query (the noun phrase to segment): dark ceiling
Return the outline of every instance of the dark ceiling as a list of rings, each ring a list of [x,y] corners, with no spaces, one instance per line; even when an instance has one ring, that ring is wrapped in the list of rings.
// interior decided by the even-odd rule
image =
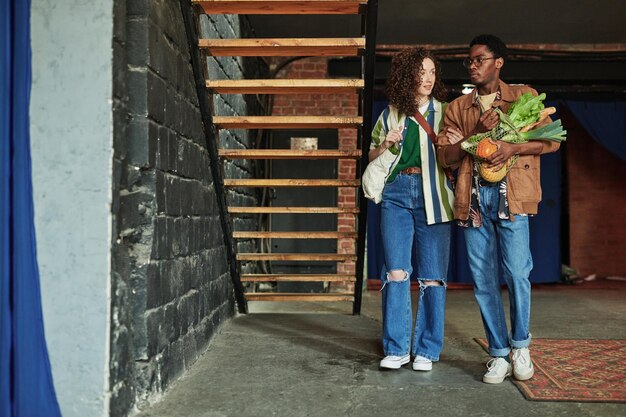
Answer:
[[[510,44],[532,43],[588,44],[597,43],[626,43],[626,0],[562,0],[542,1],[538,0],[516,1],[470,0],[379,0],[377,44],[444,44],[465,45],[478,33],[494,33]],[[263,15],[249,17],[258,37],[331,37],[360,36],[360,18],[355,16],[298,16]]]
[[[492,33],[502,38],[512,49],[512,54],[502,73],[504,79],[510,82],[531,84],[553,95],[560,96],[609,94],[626,97],[626,0],[563,0],[541,1],[537,0],[517,1],[471,0],[378,0],[377,45],[437,45],[436,52],[443,65],[444,81],[454,90],[460,90],[461,84],[467,82],[467,74],[461,63],[469,42],[477,34]],[[257,38],[284,37],[355,37],[361,35],[361,18],[357,16],[340,16],[334,15],[318,16],[252,15],[248,17]],[[329,75],[336,77],[358,77],[361,69],[360,58],[340,58],[332,61],[329,67]],[[379,49],[377,56],[375,74],[378,85],[384,83],[389,67],[390,56]],[[610,50],[591,52],[598,44],[611,44]],[[544,44],[543,48],[536,48],[526,44]]]

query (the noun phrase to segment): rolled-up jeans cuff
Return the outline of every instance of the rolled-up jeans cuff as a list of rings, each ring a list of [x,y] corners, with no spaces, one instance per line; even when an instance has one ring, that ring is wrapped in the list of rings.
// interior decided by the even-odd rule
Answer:
[[[509,339],[509,341],[512,348],[516,348],[516,349],[528,347],[530,346],[532,338],[532,334],[529,334],[529,335],[526,339],[519,341],[514,340],[510,334]]]
[[[501,357],[508,356],[510,353],[510,348],[491,348],[490,346],[489,351],[490,356],[495,357]]]

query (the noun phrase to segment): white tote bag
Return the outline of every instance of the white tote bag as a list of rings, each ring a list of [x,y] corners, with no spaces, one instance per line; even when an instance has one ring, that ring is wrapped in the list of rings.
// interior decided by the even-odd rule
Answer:
[[[388,149],[368,164],[362,177],[362,186],[365,197],[377,204],[381,202],[383,190],[385,186],[387,179],[391,173],[402,153],[402,146],[404,138],[406,134],[406,127],[407,119],[403,117],[398,118],[398,111],[390,105],[390,126],[384,126],[392,129],[396,129],[400,126],[404,126],[403,138],[399,143],[399,151],[397,155],[394,154]]]
[[[380,155],[369,163],[362,177],[362,187],[364,191],[365,197],[377,204],[382,200],[382,195],[386,181],[390,174],[392,168],[395,164],[396,160],[400,157],[401,152],[395,155],[387,149]]]

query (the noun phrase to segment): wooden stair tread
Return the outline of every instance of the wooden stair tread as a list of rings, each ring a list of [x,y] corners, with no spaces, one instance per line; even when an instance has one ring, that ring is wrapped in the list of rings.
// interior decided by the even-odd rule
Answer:
[[[357,92],[365,87],[363,79],[243,79],[241,80],[210,80],[206,81],[206,86],[212,93],[231,94],[312,94],[335,93]]]
[[[271,38],[259,39],[255,38],[235,39],[199,39],[199,47],[207,50],[208,54],[215,56],[357,56],[364,51],[365,43],[365,38]]]
[[[336,301],[354,301],[354,293],[246,293],[245,296],[248,301],[311,301],[315,302]]]
[[[213,116],[213,123],[220,128],[225,129],[243,128],[246,129],[283,129],[306,128],[356,128],[360,126],[362,122],[362,117],[313,116]]]
[[[333,239],[356,238],[357,234],[356,232],[317,231],[298,231],[288,232],[266,231],[233,231],[233,237],[238,238],[266,238],[289,239]]]
[[[205,14],[357,14],[361,13],[367,0],[192,0],[192,4],[201,6]]]
[[[272,207],[229,207],[228,210],[231,214],[268,213],[278,214],[283,213],[309,213],[332,214],[343,214],[341,213],[355,214],[359,213],[359,207],[298,207],[274,206]]]
[[[280,149],[219,149],[219,157],[234,159],[353,159],[361,157],[361,150],[356,150],[345,151],[341,150],[302,150]]]
[[[250,261],[255,260],[267,260],[272,261],[281,260],[304,261],[308,260],[315,261],[339,261],[356,260],[356,254],[323,253],[237,253],[237,260],[246,260]]]
[[[240,276],[242,282],[355,282],[357,278],[353,275],[347,274],[244,274]]]
[[[372,92],[375,57],[375,39],[377,3],[366,0],[193,0],[181,4],[194,73],[195,88],[205,89],[206,96],[199,94],[204,129],[209,132],[211,128],[224,129],[359,129],[358,140],[369,138]],[[249,253],[229,253],[229,265],[240,313],[247,312],[246,301],[342,301],[354,303],[353,314],[360,313],[365,227],[342,227],[337,230],[324,230],[322,225],[312,226],[323,230],[294,231],[295,227],[280,231],[237,230],[233,231],[223,224],[231,248],[233,239],[335,239],[339,248],[340,239],[350,239],[350,244],[356,244],[350,253],[311,253],[294,248],[285,253],[255,253],[252,247]],[[209,15],[355,15],[347,19],[361,19],[361,36],[331,37],[298,37],[227,39],[198,39],[194,25],[198,24],[198,15],[203,13]],[[202,67],[208,56],[224,57],[361,57],[362,75],[366,80],[354,78],[346,79],[329,78],[281,79],[205,80],[206,72]],[[293,116],[227,116],[212,115],[214,94],[270,95],[275,94],[341,94],[359,99],[359,115],[349,111],[346,117],[331,111],[329,115],[312,116],[303,111]],[[212,168],[229,159],[274,160],[351,160],[363,158],[367,149],[215,149],[215,142],[212,146]],[[350,179],[328,178],[312,173],[280,175],[275,171],[276,178],[232,178],[223,180],[223,187],[231,188],[229,192],[243,192],[245,187],[310,187],[299,192],[311,193],[317,187],[334,187],[335,193],[361,186],[359,175],[349,175]],[[351,282],[348,288],[333,293],[255,292],[246,293],[242,282],[282,282]],[[366,207],[278,207],[232,207],[228,209],[237,225],[236,215],[264,213],[271,214],[334,214],[338,221],[345,218],[339,214],[358,214],[366,211]],[[257,265],[258,261],[272,262],[275,267],[281,261],[294,265],[303,260],[304,270],[288,269],[296,273],[249,274],[240,275],[240,268],[246,270]],[[355,260],[357,273],[313,274],[302,273],[316,265],[332,265],[340,269],[340,263],[351,262],[345,266],[352,267]],[[363,198],[357,202],[350,197],[351,205],[363,204]],[[364,226],[365,218],[360,217],[359,226]],[[215,164],[216,151],[221,160]],[[354,171],[350,162],[350,168],[341,173]],[[251,272],[262,272],[253,267]],[[222,215],[225,202],[221,202]],[[254,292],[255,285],[247,289]],[[347,252],[343,247],[337,252]]]
[[[328,187],[360,187],[360,180],[327,179],[224,179],[224,186],[229,187]]]

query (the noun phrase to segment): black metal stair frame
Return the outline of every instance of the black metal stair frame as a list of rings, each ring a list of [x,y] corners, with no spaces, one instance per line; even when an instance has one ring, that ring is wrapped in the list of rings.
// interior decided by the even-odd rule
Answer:
[[[206,144],[209,153],[211,166],[218,203],[221,226],[223,231],[230,273],[233,284],[239,313],[247,313],[248,309],[238,259],[253,254],[237,254],[233,231],[227,206],[224,186],[234,185],[232,180],[229,184],[222,176],[218,139],[217,123],[223,128],[228,126],[229,118],[220,116],[213,118],[210,94],[207,93],[206,69],[202,64],[202,47],[198,34],[198,17],[202,12],[193,5],[191,0],[179,0],[185,26],[202,120],[204,128]],[[361,16],[361,37],[346,41],[352,49],[355,45],[360,45],[361,77],[364,83],[359,93],[359,106],[360,126],[343,120],[332,123],[326,120],[318,123],[332,124],[332,127],[341,127],[352,124],[353,127],[361,127],[357,131],[357,142],[358,167],[357,171],[361,177],[368,163],[368,154],[371,138],[376,37],[378,0],[368,0],[367,3],[359,1],[358,9]],[[350,256],[338,254],[335,256],[356,257],[354,280],[353,315],[359,315],[361,310],[367,219],[367,201],[364,196],[362,189],[357,187],[358,214],[356,254]],[[240,126],[236,122],[248,129],[266,124],[272,128],[283,128],[287,122],[277,121],[278,117],[261,118],[248,116],[245,120],[231,121],[231,126]],[[340,293],[317,297],[323,300],[335,297],[339,302],[353,298],[348,294]],[[235,50],[230,46],[234,50],[227,51],[224,55],[253,55],[251,51]],[[282,294],[276,293],[276,297],[283,297],[285,302],[291,298],[297,299],[296,294]],[[311,2],[318,9],[310,9],[319,11],[319,7],[339,7],[335,5]],[[357,178],[345,186],[358,186],[359,182]],[[265,186],[267,181],[260,185],[248,180],[248,186]],[[313,121],[308,120],[304,123],[309,127],[313,126]],[[271,293],[261,298],[272,299]],[[271,127],[265,119],[273,119]],[[257,3],[252,9],[259,12]],[[272,56],[275,51],[264,52]],[[333,183],[323,185],[339,186]],[[284,185],[304,185],[294,183]],[[338,50],[333,50],[330,54],[334,54]],[[255,294],[256,299],[262,295]],[[225,13],[225,9],[217,13]]]
[[[362,153],[359,170],[361,179],[369,161],[368,157],[372,128],[372,123],[374,75],[376,56],[376,43],[377,21],[378,0],[369,0],[366,7],[366,12],[362,19],[362,33],[366,38],[365,54],[362,58],[362,70],[365,82],[362,99],[358,105],[362,108],[363,122],[360,136]],[[367,215],[368,202],[361,187],[357,190],[360,211],[358,219],[357,258],[355,266],[356,271],[355,296],[353,307],[353,315],[360,315],[362,301],[363,273],[365,258]]]
[[[218,136],[213,122],[209,97],[206,91],[206,83],[205,70],[201,63],[200,52],[198,45],[198,26],[197,17],[190,0],[179,0],[186,32],[194,78],[204,130],[206,144],[210,159],[210,167],[213,178],[218,204],[220,221],[224,237],[224,241],[229,269],[239,313],[246,314],[248,310],[247,302],[244,295],[244,290],[240,278],[240,272],[236,256],[236,248],[227,207],[220,161],[218,154],[217,140]]]

